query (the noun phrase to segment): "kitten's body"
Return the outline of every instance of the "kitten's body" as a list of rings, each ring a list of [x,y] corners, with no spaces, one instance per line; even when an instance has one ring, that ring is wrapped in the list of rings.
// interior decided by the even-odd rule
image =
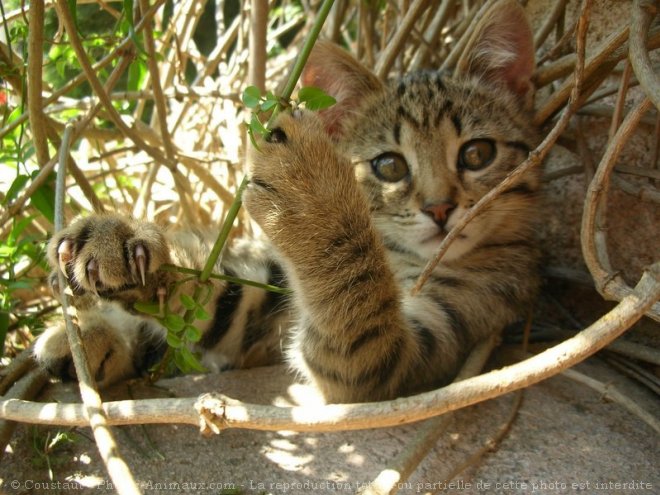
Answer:
[[[292,366],[317,385],[329,401],[378,400],[427,389],[450,381],[473,344],[526,314],[537,288],[537,251],[533,240],[539,172],[533,170],[502,195],[461,233],[418,296],[410,296],[410,289],[446,233],[468,209],[507,175],[536,144],[537,136],[524,109],[530,66],[531,34],[515,1],[503,0],[498,8],[505,10],[480,29],[484,44],[477,43],[470,73],[479,74],[455,79],[432,72],[417,72],[385,86],[337,47],[321,43],[315,50],[305,77],[306,83],[323,87],[340,101],[319,117],[300,111],[280,116],[270,139],[253,155],[254,167],[245,202],[252,217],[260,224],[269,241],[241,242],[224,256],[218,271],[294,289],[292,298],[245,286],[217,283],[207,309],[213,316],[197,346],[210,369],[260,365],[277,359],[282,348]],[[155,299],[158,288],[169,284],[176,275],[156,271],[166,261],[200,269],[212,241],[208,232],[165,233],[148,224],[133,223],[114,217],[90,217],[71,226],[52,240],[48,255],[55,268],[63,263],[71,285],[87,297],[95,285],[104,299],[116,300],[129,308],[134,301]],[[83,331],[91,336],[91,363],[105,384],[144,369],[164,348],[162,330],[151,320],[108,309],[100,319],[96,306],[81,315]],[[64,374],[69,353],[60,328],[48,331],[35,346],[38,359],[57,374]],[[495,38],[500,41],[513,22],[517,26],[506,47],[510,62],[489,65],[484,53]],[[142,286],[137,245],[146,251],[146,284]]]

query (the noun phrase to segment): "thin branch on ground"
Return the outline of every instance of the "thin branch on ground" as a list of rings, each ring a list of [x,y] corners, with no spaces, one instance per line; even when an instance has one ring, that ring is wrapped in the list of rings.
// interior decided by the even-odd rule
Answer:
[[[108,402],[102,405],[110,424],[169,423],[200,424],[203,433],[218,433],[227,428],[243,428],[267,431],[289,430],[296,431],[334,431],[386,427],[416,422],[484,401],[534,384],[568,369],[608,345],[632,326],[660,297],[660,261],[645,272],[635,289],[625,297],[609,312],[573,337],[525,361],[447,386],[441,389],[410,397],[376,403],[335,405],[288,408],[244,403],[219,394],[204,394],[200,398],[160,399]],[[83,406],[78,404],[36,403],[13,399],[0,402],[0,418],[40,424],[87,425]]]

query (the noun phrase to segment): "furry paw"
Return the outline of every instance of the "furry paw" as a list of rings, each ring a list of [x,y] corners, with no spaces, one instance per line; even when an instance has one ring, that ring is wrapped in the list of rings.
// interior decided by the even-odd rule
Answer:
[[[116,308],[98,307],[92,312],[86,313],[84,322],[80,322],[85,352],[90,369],[99,386],[103,387],[116,382],[125,377],[135,374],[132,356],[132,350],[134,346],[130,332],[121,332],[108,324],[108,318],[113,318],[109,313],[120,311]],[[65,381],[76,380],[76,374],[72,359],[64,323],[48,329],[38,337],[33,350],[33,354],[38,364],[52,376]]]
[[[49,243],[47,252],[50,265],[56,272],[61,270],[74,294],[80,296],[87,293],[91,293],[103,298],[116,299],[137,299],[150,298],[155,291],[154,286],[158,283],[154,274],[162,264],[169,262],[169,253],[162,231],[153,224],[135,222],[117,215],[94,215],[77,221],[54,236]],[[51,287],[57,288],[57,276],[51,276]]]
[[[346,207],[357,193],[357,185],[350,162],[338,152],[316,115],[311,112],[296,110],[291,113],[283,113],[277,119],[269,137],[260,141],[251,156],[252,167],[250,184],[243,198],[249,213],[260,225],[269,238],[277,244],[284,244],[306,235],[306,229],[318,229],[319,225],[331,225],[342,216]]]

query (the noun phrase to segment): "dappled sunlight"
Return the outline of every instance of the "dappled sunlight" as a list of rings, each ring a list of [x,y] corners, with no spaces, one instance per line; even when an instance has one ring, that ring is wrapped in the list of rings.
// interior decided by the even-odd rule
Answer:
[[[270,442],[270,444],[273,448],[291,452],[299,449],[299,447],[290,441],[285,439],[275,439]]]
[[[321,405],[325,405],[325,401],[324,399],[317,389],[309,385],[299,383],[295,383],[289,386],[287,391],[292,401],[290,405],[308,406]]]
[[[81,487],[93,489],[102,489],[107,483],[107,479],[100,476],[94,475],[72,475],[74,476],[67,477],[66,481],[79,484]]]
[[[265,447],[263,450],[264,455],[271,461],[275,463],[280,467],[288,471],[298,471],[307,464],[313,461],[314,455],[311,454],[297,455],[285,450],[269,447]]]

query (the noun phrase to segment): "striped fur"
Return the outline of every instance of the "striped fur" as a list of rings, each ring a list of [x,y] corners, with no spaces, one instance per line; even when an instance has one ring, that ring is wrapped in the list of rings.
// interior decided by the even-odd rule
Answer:
[[[419,295],[412,297],[409,291],[446,233],[479,199],[502,180],[537,145],[538,137],[525,107],[531,73],[529,27],[522,21],[512,34],[510,18],[523,12],[514,0],[503,0],[477,31],[485,38],[498,37],[493,49],[508,53],[490,53],[494,70],[488,68],[488,45],[474,41],[476,59],[459,79],[431,71],[412,73],[385,85],[339,48],[323,42],[313,51],[304,80],[336,95],[339,103],[319,116],[301,111],[281,115],[276,125],[278,140],[260,142],[260,152],[253,154],[252,180],[244,198],[246,206],[269,240],[236,242],[217,268],[228,274],[292,288],[291,298],[232,283],[217,283],[206,310],[215,317],[205,326],[198,347],[209,370],[251,366],[277,361],[283,355],[295,370],[316,385],[329,401],[351,402],[386,399],[427,389],[449,382],[474,344],[524,315],[536,293],[538,253],[533,234],[538,213],[539,170],[529,171],[462,232]],[[109,215],[80,220],[50,241],[49,262],[58,268],[62,243],[71,248],[71,260],[65,260],[69,284],[85,303],[80,321],[84,332],[95,336],[90,359],[103,384],[140,372],[163,348],[163,331],[154,322],[129,313],[135,300],[153,300],[159,287],[172,284],[174,275],[158,271],[159,264],[170,262],[199,269],[209,251],[214,233],[193,231],[165,232],[153,226]],[[69,375],[68,352],[61,328],[55,327],[41,336],[34,351],[39,361],[56,375]],[[386,180],[373,159],[393,155],[406,172],[396,180]],[[135,259],[136,245],[147,248],[147,284],[142,287]],[[87,268],[91,259],[97,261],[99,278],[91,278],[102,302],[93,297]],[[465,163],[490,157],[473,170]],[[469,154],[465,150],[474,143],[486,143]]]

